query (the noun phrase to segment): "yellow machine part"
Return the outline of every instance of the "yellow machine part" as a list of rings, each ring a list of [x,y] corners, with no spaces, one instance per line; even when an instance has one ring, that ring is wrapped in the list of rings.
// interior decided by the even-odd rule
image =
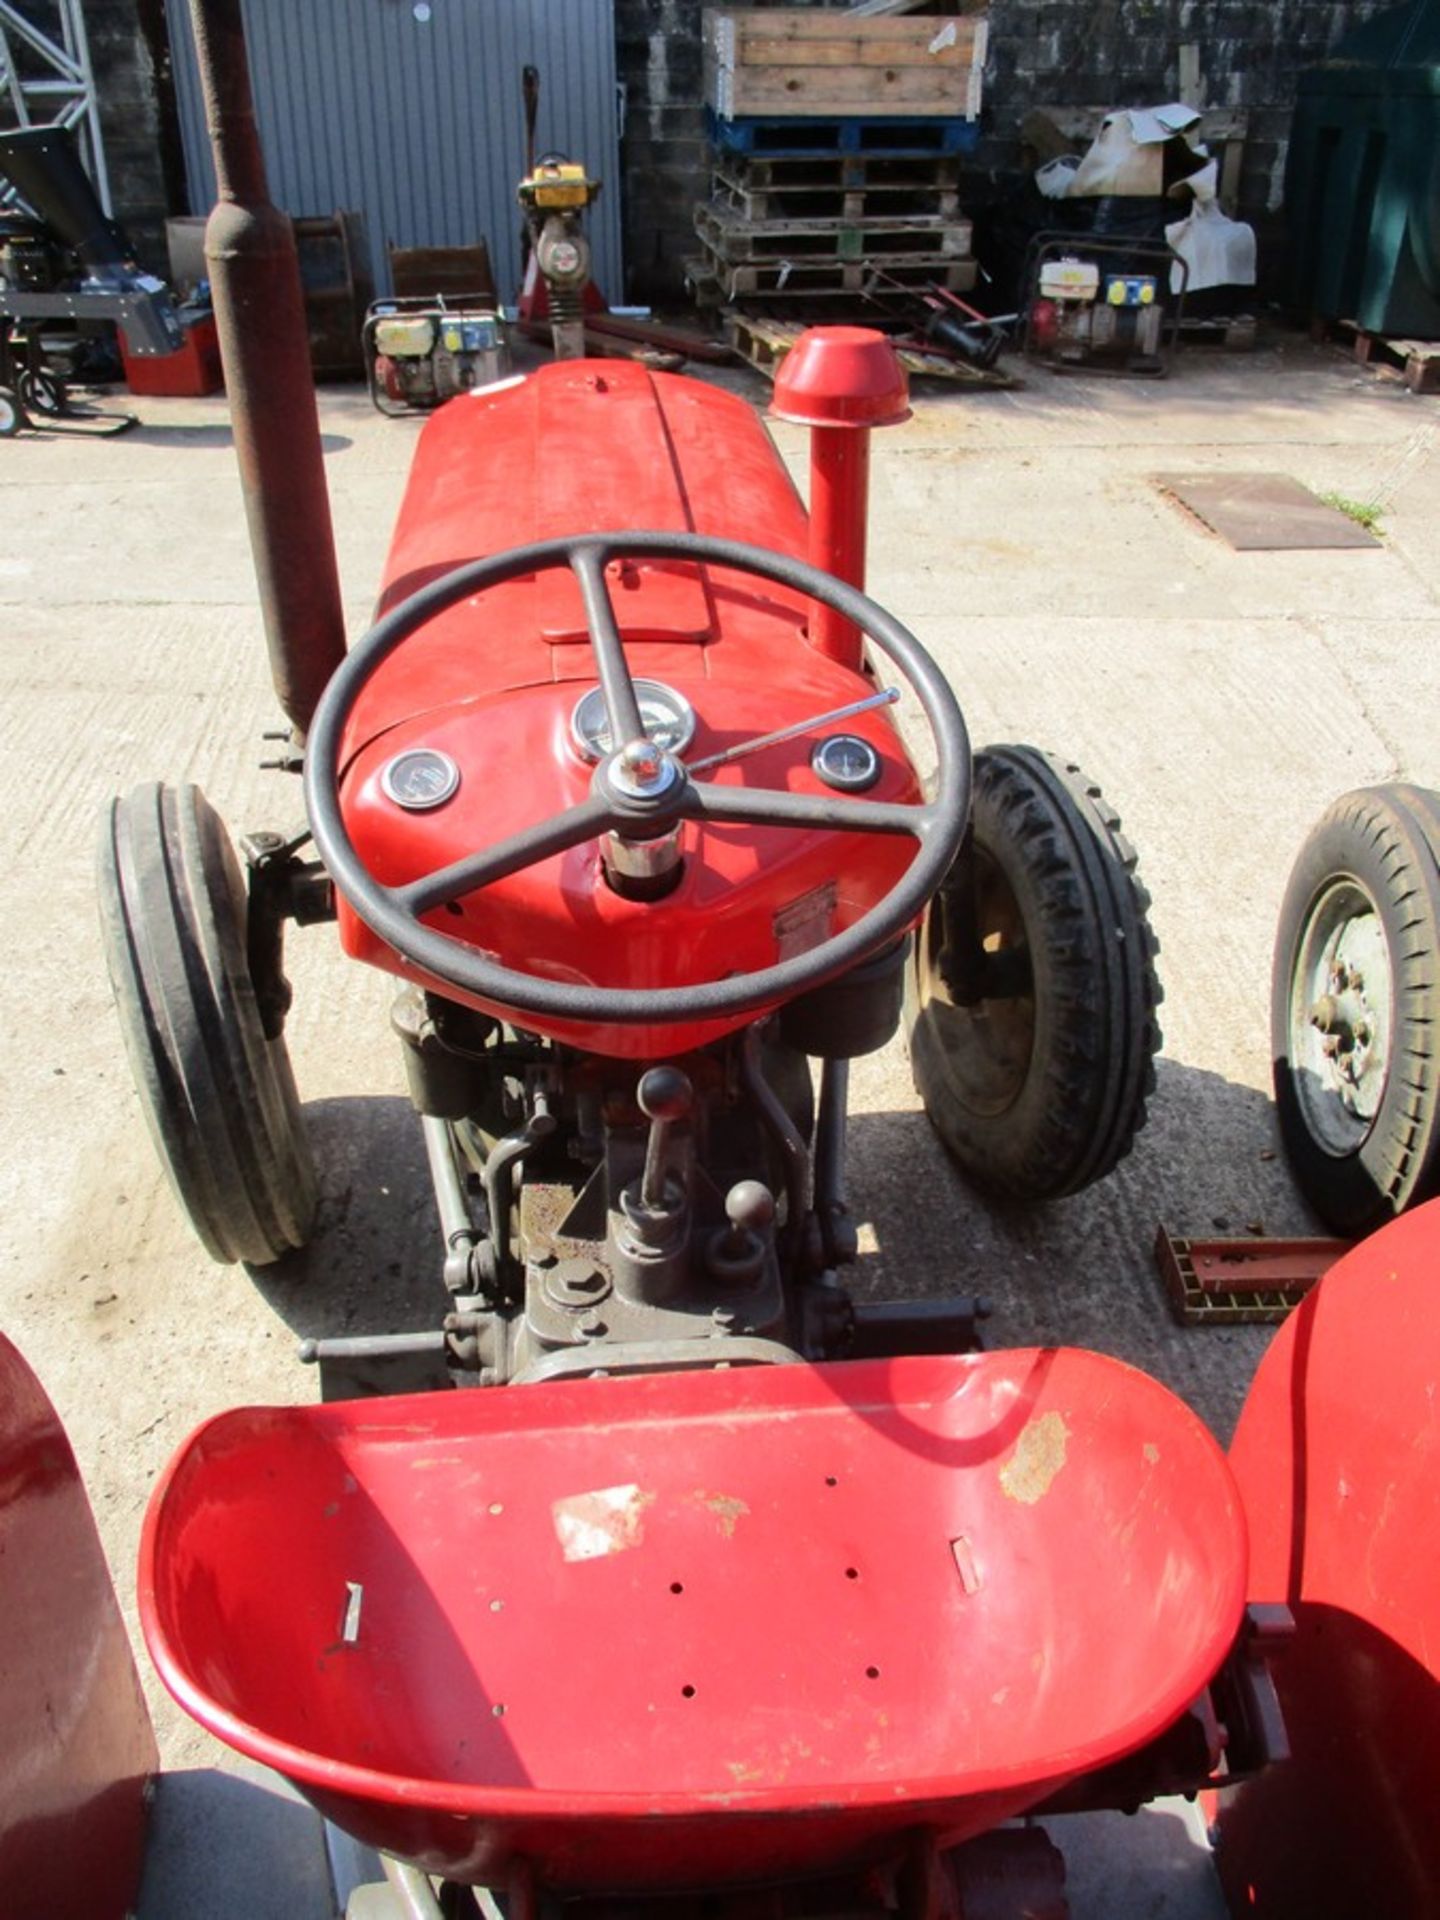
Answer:
[[[583,164],[566,162],[541,167],[521,184],[521,195],[531,199],[537,207],[552,210],[586,207],[591,196],[592,185]]]
[[[431,318],[421,315],[387,317],[379,321],[375,329],[375,345],[377,352],[392,358],[424,357],[432,351],[435,339],[435,325]]]

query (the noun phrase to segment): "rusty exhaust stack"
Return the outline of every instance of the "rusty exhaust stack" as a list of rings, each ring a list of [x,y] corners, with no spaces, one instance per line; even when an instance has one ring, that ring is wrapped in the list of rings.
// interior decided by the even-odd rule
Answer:
[[[870,436],[872,428],[901,423],[910,417],[907,375],[890,341],[876,330],[851,326],[818,326],[807,329],[785,357],[776,376],[771,416],[811,428],[811,455],[808,559],[812,565],[863,591],[866,568]],[[864,659],[860,629],[833,609],[816,604],[806,633],[810,646],[858,672]]]
[[[270,201],[254,109],[240,0],[190,0],[199,67],[216,170],[218,200],[206,227],[205,248],[274,687],[299,742],[303,739],[323,689],[345,653],[343,614],[296,248],[290,222]]]

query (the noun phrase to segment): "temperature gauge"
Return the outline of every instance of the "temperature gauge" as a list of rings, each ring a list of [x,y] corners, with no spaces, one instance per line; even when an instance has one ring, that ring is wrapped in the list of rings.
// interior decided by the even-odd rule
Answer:
[[[812,751],[811,768],[823,782],[834,789],[850,792],[861,791],[874,785],[880,774],[880,758],[869,742],[854,734],[836,734],[821,740]]]
[[[388,762],[381,773],[381,788],[388,798],[405,810],[422,811],[439,807],[452,797],[461,782],[458,764],[448,755],[432,748],[417,748],[403,751]]]

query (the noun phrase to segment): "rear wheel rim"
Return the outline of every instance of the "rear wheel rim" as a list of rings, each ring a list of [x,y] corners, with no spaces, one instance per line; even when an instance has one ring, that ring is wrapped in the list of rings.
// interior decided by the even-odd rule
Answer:
[[[1296,1097],[1309,1133],[1323,1152],[1337,1160],[1352,1156],[1370,1135],[1378,1117],[1389,1080],[1394,998],[1393,967],[1381,915],[1367,889],[1346,875],[1332,880],[1313,902],[1301,934],[1292,971],[1289,1019],[1289,1055]]]

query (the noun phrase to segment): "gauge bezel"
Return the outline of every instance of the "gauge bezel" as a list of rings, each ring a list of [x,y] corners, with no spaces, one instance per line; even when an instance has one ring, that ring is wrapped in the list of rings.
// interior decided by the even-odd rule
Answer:
[[[878,751],[870,741],[855,733],[840,733],[827,736],[815,744],[810,757],[811,768],[819,779],[834,790],[844,792],[856,792],[868,790],[879,781],[882,765]],[[870,763],[865,773],[857,777],[837,774],[825,768],[824,759],[827,751],[841,744],[860,748],[868,757]]]
[[[458,790],[461,782],[460,768],[452,756],[442,750],[427,746],[408,747],[387,761],[380,774],[381,790],[392,803],[408,812],[426,812],[446,804]],[[421,758],[442,764],[448,776],[445,788],[432,797],[418,798],[397,790],[396,771],[409,761]]]
[[[684,695],[665,683],[645,678],[635,678],[634,683],[637,701],[643,710],[647,698],[663,700],[671,705],[680,724],[680,736],[664,750],[677,758],[683,755],[694,739],[696,724],[694,709]],[[581,724],[582,711],[590,704],[601,725],[608,725],[603,690],[597,681],[579,698],[571,714],[569,731],[571,747],[587,765],[598,765],[613,748],[601,750],[588,737]]]

